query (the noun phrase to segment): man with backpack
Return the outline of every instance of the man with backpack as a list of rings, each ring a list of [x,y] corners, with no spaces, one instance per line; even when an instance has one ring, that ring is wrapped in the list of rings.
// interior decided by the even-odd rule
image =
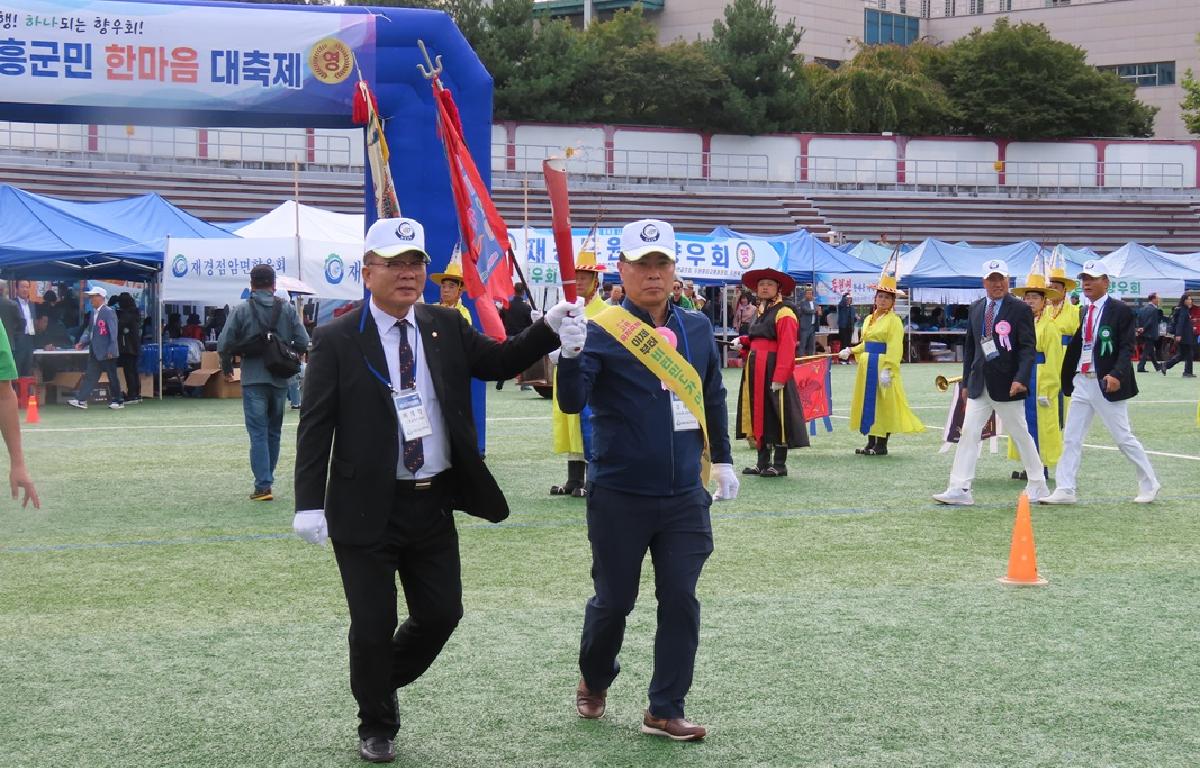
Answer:
[[[257,501],[273,500],[272,485],[279,454],[282,423],[289,379],[299,370],[299,357],[308,347],[309,337],[292,305],[274,296],[276,278],[274,269],[269,264],[258,264],[250,272],[250,296],[232,310],[219,337],[218,348],[222,369],[227,381],[233,381],[233,357],[238,354],[242,357],[241,379],[245,425],[250,438],[250,462],[254,480],[254,490],[249,499]]]

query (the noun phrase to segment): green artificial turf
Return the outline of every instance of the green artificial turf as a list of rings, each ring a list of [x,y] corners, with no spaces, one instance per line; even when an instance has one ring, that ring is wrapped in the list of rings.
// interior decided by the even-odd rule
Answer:
[[[653,585],[648,564],[604,720],[583,722],[573,712],[578,636],[590,582],[583,500],[549,497],[548,487],[565,479],[565,462],[550,453],[549,402],[510,386],[489,394],[489,464],[509,497],[513,517],[497,527],[460,515],[466,617],[431,671],[400,694],[403,725],[397,744],[401,766],[1194,766],[1200,764],[1200,446],[1195,380],[1139,375],[1142,394],[1131,406],[1132,426],[1148,450],[1194,457],[1151,456],[1164,488],[1158,503],[1134,506],[1135,474],[1118,452],[1088,448],[1080,474],[1078,506],[1032,510],[1040,568],[1051,584],[1041,589],[1005,589],[994,580],[1004,573],[1019,483],[1008,478],[1016,463],[986,452],[979,464],[974,509],[939,508],[928,496],[945,488],[953,454],[937,453],[949,395],[935,391],[932,378],[954,366],[904,366],[905,389],[930,431],[891,439],[888,457],[858,457],[846,420],[853,367],[834,367],[835,431],[817,433],[813,448],[792,452],[786,479],[744,478],[739,499],[712,507],[716,548],[701,581],[702,639],[687,715],[712,729],[705,744],[666,744],[637,733],[652,663]],[[352,766],[357,764],[354,705],[347,682],[346,611],[332,553],[289,536],[296,412],[287,413],[276,502],[253,503],[240,401],[166,400],[115,411],[43,406],[41,424],[24,431],[28,461],[44,502],[41,512],[0,503],[0,766]],[[754,460],[745,442],[734,444],[737,470]],[[1087,443],[1112,445],[1098,423]],[[732,410],[738,372],[728,372]]]

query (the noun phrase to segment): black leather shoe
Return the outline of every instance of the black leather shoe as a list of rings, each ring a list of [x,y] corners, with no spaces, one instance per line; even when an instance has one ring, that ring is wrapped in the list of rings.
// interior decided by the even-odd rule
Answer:
[[[360,740],[360,757],[365,761],[373,763],[384,763],[394,761],[396,755],[393,741],[384,737],[372,737]]]

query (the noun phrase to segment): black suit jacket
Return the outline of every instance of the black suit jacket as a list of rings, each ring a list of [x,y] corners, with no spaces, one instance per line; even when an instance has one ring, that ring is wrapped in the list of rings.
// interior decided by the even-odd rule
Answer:
[[[0,322],[9,336],[10,346],[15,351],[15,337],[24,333],[25,327],[18,303],[12,299],[0,297]]]
[[[387,363],[373,317],[368,303],[316,329],[305,377],[300,423],[298,428],[295,479],[296,510],[324,509],[331,539],[358,546],[375,542],[382,535],[393,507],[396,468],[399,456],[397,418],[389,389],[367,369],[368,361],[378,371],[387,371]],[[509,515],[507,502],[480,455],[470,395],[470,378],[501,380],[511,378],[560,345],[557,335],[541,320],[513,339],[500,343],[472,329],[455,309],[421,304],[413,305],[422,342],[421,360],[429,366],[451,448],[451,507],[497,523]]]
[[[963,377],[969,398],[979,398],[986,389],[992,401],[1003,402],[1025,399],[1029,392],[1024,392],[1014,397],[1010,395],[1011,384],[1015,381],[1028,385],[1036,356],[1036,338],[1032,312],[1024,302],[1007,293],[1001,300],[993,321],[993,329],[1003,321],[1010,325],[1009,340],[1010,350],[1000,346],[1000,334],[993,334],[999,356],[988,362],[982,350],[982,331],[987,299],[979,299],[970,306],[968,327],[965,339],[963,367]]]
[[[1121,300],[1110,295],[1105,302],[1095,326],[1092,363],[1098,379],[1110,375],[1118,379],[1120,386],[1116,392],[1107,392],[1102,384],[1100,388],[1105,399],[1114,402],[1131,398],[1137,395],[1138,391],[1132,363],[1132,354],[1136,337],[1136,323],[1133,311]],[[1082,352],[1082,341],[1087,315],[1086,308],[1082,313],[1081,327],[1076,331],[1065,353],[1061,374],[1063,395],[1072,396],[1074,378]],[[1111,332],[1111,348],[1106,348],[1100,336],[1105,329]]]

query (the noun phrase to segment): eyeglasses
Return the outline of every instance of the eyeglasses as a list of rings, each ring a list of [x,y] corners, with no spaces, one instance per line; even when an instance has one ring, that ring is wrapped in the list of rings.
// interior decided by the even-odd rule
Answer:
[[[374,261],[363,265],[372,269],[378,269],[386,271],[390,273],[404,271],[411,272],[415,272],[425,269],[425,264],[424,260],[404,260],[395,259],[384,261]]]

